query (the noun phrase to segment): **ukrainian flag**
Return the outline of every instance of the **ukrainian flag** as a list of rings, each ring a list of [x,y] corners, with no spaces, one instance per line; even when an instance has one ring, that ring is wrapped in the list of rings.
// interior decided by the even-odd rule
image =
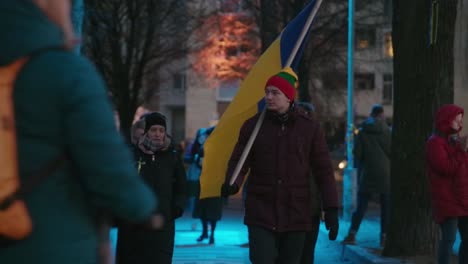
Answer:
[[[311,13],[318,8],[322,0],[312,0],[286,27],[278,37],[261,56],[243,81],[238,92],[217,124],[215,129],[205,143],[204,150],[204,158],[202,166],[202,173],[200,179],[201,188],[200,199],[220,196],[220,190],[221,186],[224,181],[228,162],[238,137],[241,126],[248,119],[263,110],[264,104],[263,100],[264,94],[264,87],[268,78],[282,70],[285,66],[289,66],[297,72],[297,67],[305,45],[310,27],[310,23],[306,23]],[[307,32],[294,57],[291,62],[291,66],[286,64],[300,38],[304,28]]]

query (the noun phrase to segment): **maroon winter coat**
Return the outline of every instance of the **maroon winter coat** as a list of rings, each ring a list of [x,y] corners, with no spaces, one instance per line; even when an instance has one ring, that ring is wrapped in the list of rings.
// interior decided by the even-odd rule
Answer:
[[[334,174],[323,132],[318,123],[301,110],[293,110],[284,125],[271,113],[267,111],[263,124],[248,156],[244,167],[235,183],[240,186],[243,181],[248,168],[250,168],[245,206],[245,215],[244,224],[249,225],[260,226],[277,232],[292,231],[308,231],[312,229],[312,196],[318,194],[312,193],[309,184],[311,173],[315,177],[322,195],[323,208],[338,207],[338,201]],[[240,131],[239,138],[229,162],[227,177],[228,182],[259,117],[259,113],[245,122]]]
[[[468,154],[462,148],[459,142],[449,139],[449,135],[460,131],[452,131],[450,124],[459,113],[464,113],[463,109],[454,105],[445,105],[438,110],[435,121],[436,131],[428,140],[426,144],[426,154],[427,170],[430,181],[430,188],[433,212],[436,223],[441,223],[448,217],[468,216]]]

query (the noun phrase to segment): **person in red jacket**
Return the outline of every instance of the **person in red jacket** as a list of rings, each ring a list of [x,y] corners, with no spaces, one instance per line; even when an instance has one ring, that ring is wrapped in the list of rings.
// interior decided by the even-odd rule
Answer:
[[[461,238],[461,244],[459,250],[459,263],[464,264],[468,263],[468,158],[466,138],[458,136],[463,126],[462,120],[464,111],[461,107],[454,105],[444,105],[437,112],[435,118],[435,132],[428,140],[426,144],[426,158],[428,175],[430,180],[430,187],[431,197],[434,219],[440,226],[442,236],[439,243],[438,256],[438,263],[443,264],[450,263],[451,251],[455,240],[457,229],[458,228]]]
[[[249,168],[248,186],[245,204],[245,212],[244,223],[248,226],[250,260],[254,264],[274,263],[279,264],[300,264],[307,234],[319,225],[319,218],[313,211],[312,201],[314,196],[320,195],[325,213],[325,223],[329,233],[329,240],[335,240],[338,232],[338,199],[334,174],[323,131],[316,119],[295,104],[297,77],[290,68],[271,77],[265,85],[265,95],[266,109],[265,118],[239,176],[231,186],[230,179],[260,115],[256,115],[246,121],[241,128],[238,140],[230,158],[225,182],[220,190],[223,196],[232,195],[238,191]],[[311,176],[317,183],[319,192],[313,192],[310,186]]]

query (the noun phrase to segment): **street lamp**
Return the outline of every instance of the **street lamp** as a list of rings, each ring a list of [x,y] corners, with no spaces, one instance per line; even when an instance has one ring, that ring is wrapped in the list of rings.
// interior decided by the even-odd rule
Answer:
[[[356,171],[354,168],[353,151],[352,153],[354,142],[354,130],[353,93],[354,71],[353,66],[354,38],[354,0],[348,0],[348,29],[347,70],[347,128],[346,137],[347,165],[344,171],[343,184],[343,220],[349,221],[356,204],[356,192],[357,188],[356,179]]]

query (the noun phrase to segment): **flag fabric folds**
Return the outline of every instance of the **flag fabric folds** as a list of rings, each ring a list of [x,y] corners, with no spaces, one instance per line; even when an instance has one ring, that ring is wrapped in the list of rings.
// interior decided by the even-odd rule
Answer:
[[[220,190],[221,186],[224,181],[228,162],[237,140],[240,129],[243,123],[258,112],[263,109],[264,86],[269,77],[279,72],[286,64],[306,24],[307,19],[318,1],[313,0],[287,25],[280,35],[268,48],[260,57],[241,84],[239,91],[220,119],[215,129],[205,143],[204,150],[205,151],[200,180],[201,188],[200,199],[220,196]],[[296,71],[304,47],[308,38],[308,32],[298,50],[290,66]]]

